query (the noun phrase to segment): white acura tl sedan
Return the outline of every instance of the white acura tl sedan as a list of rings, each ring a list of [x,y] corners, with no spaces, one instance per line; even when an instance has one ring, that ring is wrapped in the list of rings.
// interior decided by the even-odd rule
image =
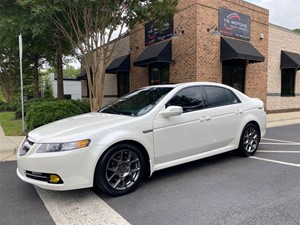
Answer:
[[[134,190],[145,176],[149,176],[155,171],[229,151],[236,150],[243,156],[251,156],[256,152],[261,138],[266,132],[266,115],[262,100],[247,97],[242,93],[230,87],[215,83],[192,83],[152,86],[139,89],[125,96],[108,106],[96,112],[89,113],[65,119],[40,127],[30,132],[19,148],[17,175],[24,181],[46,189],[55,190],[66,190],[86,188],[94,186],[107,194],[115,196],[126,194]]]

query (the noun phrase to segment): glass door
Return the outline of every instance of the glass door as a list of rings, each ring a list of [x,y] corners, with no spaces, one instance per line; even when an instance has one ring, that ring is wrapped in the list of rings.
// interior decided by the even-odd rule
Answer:
[[[232,87],[244,93],[245,91],[245,71],[246,61],[244,60],[226,60],[228,61],[223,61],[222,66],[222,83]]]
[[[155,63],[149,65],[149,85],[166,84],[170,83],[169,82],[169,63]]]

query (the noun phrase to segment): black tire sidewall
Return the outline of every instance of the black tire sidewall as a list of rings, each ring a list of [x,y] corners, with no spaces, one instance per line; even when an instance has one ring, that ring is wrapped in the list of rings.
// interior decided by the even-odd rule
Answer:
[[[258,127],[254,124],[250,123],[245,126],[241,135],[240,140],[238,151],[240,155],[246,157],[251,156],[255,154],[258,148],[260,140],[260,131]],[[258,141],[256,149],[252,152],[249,152],[245,150],[245,147],[243,141],[245,133],[249,128],[254,128],[256,131],[258,135]]]
[[[95,172],[95,177],[94,179],[96,188],[100,189],[103,192],[109,195],[114,196],[119,196],[127,194],[135,190],[140,183],[144,176],[145,170],[145,160],[142,154],[136,146],[128,144],[119,144],[115,146],[114,146],[107,151],[104,155],[98,162]],[[110,186],[106,179],[106,170],[107,164],[113,155],[117,153],[118,151],[125,150],[123,149],[129,150],[135,153],[139,159],[140,161],[140,171],[139,176],[135,183],[132,186],[125,190],[116,190]]]

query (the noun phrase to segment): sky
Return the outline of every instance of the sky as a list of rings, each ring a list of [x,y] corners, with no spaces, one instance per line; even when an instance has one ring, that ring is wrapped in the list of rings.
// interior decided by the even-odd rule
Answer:
[[[269,10],[269,22],[273,24],[281,26],[292,30],[298,28],[300,28],[300,0],[243,0],[259,6],[260,6]]]

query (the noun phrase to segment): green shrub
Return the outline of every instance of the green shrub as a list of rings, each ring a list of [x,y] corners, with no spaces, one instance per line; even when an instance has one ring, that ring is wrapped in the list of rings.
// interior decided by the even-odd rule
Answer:
[[[26,114],[26,118],[27,130],[29,131],[38,127],[49,123],[55,121],[65,118],[81,114],[87,112],[81,108],[83,108],[83,106],[79,101],[69,100],[58,100],[56,101],[49,101],[41,102],[38,104],[32,104]]]
[[[0,101],[0,112],[5,111],[4,109],[6,109],[7,105],[7,103],[1,100]]]
[[[34,98],[24,102],[24,116],[26,116],[26,114],[30,109],[33,106],[38,105],[42,103],[48,102],[52,102],[59,101],[58,99],[54,98]],[[89,101],[83,100],[73,100],[69,99],[71,100],[63,100],[65,101],[69,101],[77,106],[81,109],[83,113],[87,113],[90,112],[90,108]],[[22,113],[21,104],[15,111],[15,117],[16,119],[20,119],[22,117]]]
[[[15,102],[17,101],[9,103],[3,102],[1,102],[0,107],[0,112],[3,112],[14,111],[22,104],[19,102]]]
[[[90,106],[89,101],[85,100],[69,100],[73,102],[73,104],[77,105],[84,113],[86,113],[90,112]]]
[[[57,99],[51,98],[33,98],[29,100],[24,102],[24,116],[26,116],[26,113],[30,110],[31,106],[40,104],[44,102],[57,101]],[[22,111],[21,104],[15,111],[15,117],[16,119],[20,119],[22,116]]]

